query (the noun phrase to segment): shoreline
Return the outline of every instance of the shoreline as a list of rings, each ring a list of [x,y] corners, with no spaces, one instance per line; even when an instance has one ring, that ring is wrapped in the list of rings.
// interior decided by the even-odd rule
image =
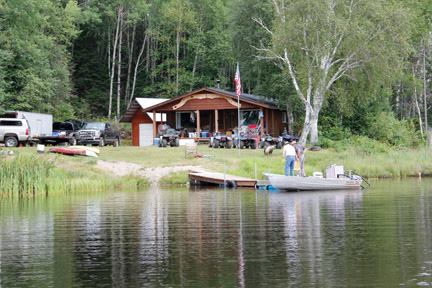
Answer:
[[[124,161],[115,161],[97,160],[96,167],[102,171],[112,173],[116,177],[122,177],[130,175],[146,178],[149,181],[150,185],[159,185],[162,178],[169,175],[173,173],[194,170],[204,170],[201,166],[195,165],[180,165],[161,167],[146,168],[142,165],[130,162]]]

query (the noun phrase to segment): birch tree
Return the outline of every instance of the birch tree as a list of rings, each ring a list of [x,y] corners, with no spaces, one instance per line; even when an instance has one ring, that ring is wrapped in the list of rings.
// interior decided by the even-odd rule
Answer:
[[[315,145],[318,141],[318,123],[320,111],[325,100],[326,94],[330,93],[335,82],[344,77],[355,81],[355,72],[360,69],[367,69],[369,62],[381,62],[383,68],[401,64],[408,50],[409,13],[398,4],[380,0],[375,1],[361,0],[324,0],[320,1],[312,0],[297,1],[293,0],[272,0],[275,13],[275,17],[271,27],[261,19],[254,19],[272,38],[271,45],[256,48],[265,54],[259,58],[270,59],[279,67],[287,70],[297,95],[301,100],[304,106],[304,121],[300,142],[304,145],[310,133],[310,142]]]

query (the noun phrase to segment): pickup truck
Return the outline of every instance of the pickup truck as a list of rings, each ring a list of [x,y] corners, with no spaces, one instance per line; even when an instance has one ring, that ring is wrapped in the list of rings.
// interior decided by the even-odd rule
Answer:
[[[30,139],[30,132],[29,125],[26,119],[2,118],[0,118],[0,142],[3,143],[7,147],[17,147],[21,143],[26,144]]]
[[[50,144],[54,145],[62,143],[67,143],[71,145],[76,145],[77,143],[76,137],[77,132],[84,124],[83,122],[76,120],[67,120],[64,122],[54,122],[52,129],[52,135],[46,136],[39,136],[37,139],[40,144]]]
[[[120,133],[116,130],[112,128],[110,123],[98,122],[89,122],[84,124],[84,126],[77,132],[76,139],[79,144],[85,145],[89,144],[103,146],[110,144],[116,147],[120,145]]]

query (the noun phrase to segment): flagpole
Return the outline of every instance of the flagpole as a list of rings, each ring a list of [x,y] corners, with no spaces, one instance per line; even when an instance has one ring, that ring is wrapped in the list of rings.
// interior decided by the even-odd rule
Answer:
[[[238,96],[237,99],[238,115],[238,154],[240,157],[240,126],[241,122],[240,117],[240,102],[239,100],[240,96]]]
[[[241,84],[239,67],[239,63],[237,61],[236,73],[235,78],[236,88],[238,115],[238,120],[237,133],[238,141],[237,146],[238,150],[238,154],[240,157],[240,127],[241,123],[240,110],[240,102],[241,88]]]

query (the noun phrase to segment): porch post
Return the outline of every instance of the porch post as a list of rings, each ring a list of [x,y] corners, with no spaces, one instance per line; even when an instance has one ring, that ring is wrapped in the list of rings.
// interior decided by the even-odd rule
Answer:
[[[264,137],[264,112],[262,108],[260,110],[260,136],[263,137]]]
[[[153,111],[153,122],[152,120],[153,126],[153,138],[156,138],[157,133],[156,120],[156,113],[157,112]]]
[[[215,132],[218,132],[219,128],[218,127],[218,111],[216,108],[215,113]]]
[[[196,110],[197,116],[197,138],[200,138],[200,110]]]

